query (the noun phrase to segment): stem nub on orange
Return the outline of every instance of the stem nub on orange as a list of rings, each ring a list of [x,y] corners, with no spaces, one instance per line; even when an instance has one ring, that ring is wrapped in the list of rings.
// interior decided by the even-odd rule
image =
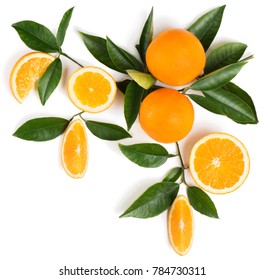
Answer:
[[[173,89],[165,88],[161,88],[150,93],[143,101],[141,106],[139,115],[139,119],[141,126],[146,133],[153,139],[159,142],[164,143],[169,143],[176,142],[184,138],[190,131],[192,127],[194,120],[194,111],[193,106],[189,99],[184,95],[178,91]]]
[[[155,78],[164,83],[174,86],[182,86],[192,81],[201,73],[205,66],[206,58],[204,48],[196,36],[187,30],[179,29],[170,29],[162,32],[151,42],[147,50],[146,57],[147,66],[149,70]]]

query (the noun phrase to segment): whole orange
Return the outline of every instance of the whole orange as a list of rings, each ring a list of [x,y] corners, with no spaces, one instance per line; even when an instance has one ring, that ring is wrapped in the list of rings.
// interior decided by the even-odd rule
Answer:
[[[204,48],[196,36],[187,30],[179,29],[170,29],[162,32],[151,42],[147,50],[146,59],[147,66],[152,75],[158,80],[169,85],[176,86],[182,86],[192,81],[201,73],[205,66],[206,58]]]
[[[184,138],[190,131],[192,127],[194,120],[194,111],[193,106],[189,99],[184,95],[178,91],[173,89],[166,88],[162,88],[154,91],[147,96],[143,101],[140,108],[139,119],[141,126],[146,133],[153,139],[159,142],[165,143],[169,143],[176,142]]]

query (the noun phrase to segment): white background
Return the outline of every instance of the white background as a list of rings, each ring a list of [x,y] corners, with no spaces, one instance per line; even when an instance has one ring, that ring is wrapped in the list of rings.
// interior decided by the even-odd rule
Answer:
[[[8,0],[1,8],[0,82],[1,86],[0,99],[0,227],[0,279],[7,280],[23,279],[27,280],[86,279],[90,277],[58,276],[61,267],[110,268],[115,265],[121,268],[140,268],[151,270],[151,266],[193,266],[205,267],[206,276],[193,276],[193,279],[237,279],[242,278],[261,279],[263,272],[264,231],[263,226],[263,136],[259,134],[263,129],[263,34],[263,15],[260,1],[218,1],[214,0],[194,1],[156,0],[126,1],[120,0],[104,1],[58,0],[54,1]],[[21,20],[33,20],[44,24],[55,32],[63,13],[71,7],[75,7],[64,45],[63,50],[83,64],[104,67],[91,56],[78,35],[78,30],[103,37],[107,35],[118,45],[137,55],[134,45],[138,42],[139,34],[152,6],[154,7],[154,30],[155,34],[166,28],[186,28],[199,16],[213,8],[227,3],[222,24],[213,46],[226,41],[239,41],[249,45],[245,55],[254,54],[254,58],[243,68],[234,81],[252,95],[261,122],[257,125],[239,125],[224,117],[209,113],[194,104],[196,116],[192,132],[180,143],[186,164],[192,145],[203,135],[216,131],[231,133],[242,141],[248,149],[251,159],[251,172],[243,186],[234,193],[220,196],[210,195],[217,207],[220,219],[211,219],[195,212],[195,233],[193,247],[187,256],[181,257],[174,252],[169,243],[167,233],[166,212],[155,218],[144,220],[118,217],[147,187],[161,180],[168,170],[178,164],[174,158],[158,169],[145,169],[137,166],[125,158],[118,149],[116,142],[107,142],[96,138],[88,132],[89,142],[89,167],[84,179],[74,180],[65,173],[60,162],[61,137],[51,141],[42,143],[27,142],[11,136],[13,132],[28,119],[43,116],[56,116],[69,118],[78,111],[67,97],[66,85],[69,75],[78,67],[63,57],[63,77],[62,82],[44,107],[40,104],[36,91],[21,105],[13,98],[9,88],[9,76],[13,65],[22,55],[30,51],[21,41],[11,24]],[[119,92],[116,100],[108,111],[95,115],[84,115],[88,119],[111,122],[125,127],[123,112],[123,96]],[[136,122],[131,131],[133,139],[119,141],[125,144],[145,142],[151,142]],[[156,279],[150,272],[141,277],[133,277],[133,279]],[[122,75],[107,69],[118,80],[123,79]],[[175,152],[175,145],[165,145],[170,152]],[[161,279],[186,278],[190,277],[164,276]],[[103,279],[103,276],[94,276],[89,279]],[[118,279],[132,279],[121,275]],[[188,183],[192,182],[188,175]]]

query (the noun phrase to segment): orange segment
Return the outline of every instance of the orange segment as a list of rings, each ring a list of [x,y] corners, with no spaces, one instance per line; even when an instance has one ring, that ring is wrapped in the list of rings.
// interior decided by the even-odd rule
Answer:
[[[105,71],[97,67],[84,67],[74,72],[69,79],[68,84],[68,93],[70,98],[74,105],[82,110],[87,112],[94,113],[100,112],[106,110],[112,103],[115,97],[117,89],[116,84],[112,76]]]
[[[250,163],[248,153],[244,145],[237,139],[229,134],[221,133],[214,133],[206,136],[199,140],[194,146],[191,152],[190,159],[190,171],[193,178],[201,188],[212,193],[221,194],[232,192],[242,185],[249,173]]]
[[[86,129],[83,123],[80,119],[77,119],[71,122],[66,130],[63,140],[62,145],[62,160],[63,166],[68,175],[74,178],[79,178],[83,177],[85,173],[87,168],[88,156],[88,149]]]
[[[18,102],[22,103],[23,101],[28,95],[33,88],[34,88],[35,84],[43,74],[47,68],[55,58],[51,55],[46,53],[38,52],[33,52],[25,55],[19,59],[13,68],[10,77],[10,87],[12,92],[14,96]]]
[[[191,247],[193,238],[194,227],[194,223],[192,211],[191,207],[186,197],[182,195],[178,195],[173,203],[169,212],[168,219],[168,229],[169,239],[172,246],[175,251],[180,255],[186,255],[189,251]]]

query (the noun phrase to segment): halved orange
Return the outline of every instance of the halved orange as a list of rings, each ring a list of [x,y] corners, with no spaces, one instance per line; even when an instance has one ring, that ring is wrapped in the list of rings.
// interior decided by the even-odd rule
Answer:
[[[86,171],[88,162],[88,143],[87,139],[86,128],[84,125],[82,120],[76,119],[70,123],[65,132],[62,143],[62,163],[64,168],[68,175],[74,178],[79,178],[83,177]]]
[[[68,81],[68,93],[71,100],[74,105],[83,111],[91,113],[97,113],[106,110],[113,102],[116,95],[117,89],[116,83],[112,76],[108,73],[102,69],[97,67],[90,66],[81,68],[74,72],[70,77]]]
[[[41,52],[31,52],[21,57],[16,63],[12,70],[10,77],[10,87],[13,94],[16,99],[21,104],[28,95],[33,88],[34,88],[35,84],[43,74],[47,68],[52,62],[56,58],[49,54]]]
[[[174,201],[169,211],[168,220],[168,233],[170,242],[174,250],[180,255],[186,255],[189,251],[192,245],[194,229],[194,222],[192,210],[188,200],[184,195],[178,195]]]
[[[240,187],[246,179],[248,175],[250,167],[250,159],[246,148],[238,139],[231,135],[224,133],[212,133],[199,140],[193,147],[190,156],[189,166],[190,168],[190,172],[196,184],[205,190],[215,194],[223,194],[231,192]]]

